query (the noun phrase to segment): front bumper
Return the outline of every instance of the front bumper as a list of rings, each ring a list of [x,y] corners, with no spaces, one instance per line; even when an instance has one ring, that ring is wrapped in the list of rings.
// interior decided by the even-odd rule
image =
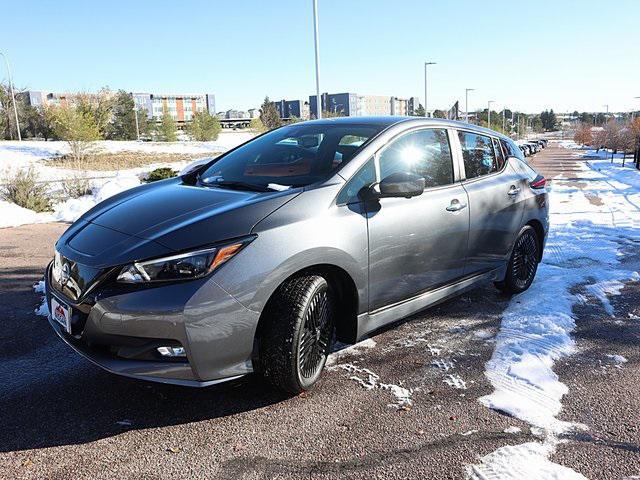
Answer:
[[[253,341],[258,320],[258,314],[245,308],[211,279],[154,286],[150,288],[108,291],[99,287],[92,291],[90,297],[75,302],[53,288],[50,281],[51,264],[45,272],[45,289],[47,304],[50,310],[52,295],[74,310],[72,334],[67,333],[49,314],[48,321],[58,336],[74,350],[95,364],[112,373],[134,378],[172,384],[201,387],[235,379],[252,371]],[[183,360],[154,358],[155,347],[168,344],[184,346],[187,356]]]

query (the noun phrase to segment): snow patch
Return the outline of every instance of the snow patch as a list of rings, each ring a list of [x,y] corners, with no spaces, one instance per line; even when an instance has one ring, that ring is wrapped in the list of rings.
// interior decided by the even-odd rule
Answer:
[[[504,433],[513,434],[518,434],[522,432],[521,428],[515,426],[511,426],[503,430]]]
[[[583,285],[588,296],[596,298],[609,316],[615,313],[609,298],[620,293],[626,282],[638,280],[638,272],[626,270],[620,262],[628,239],[637,238],[640,227],[640,177],[636,173],[631,181],[621,167],[603,166],[597,171],[590,162],[581,174],[588,186],[582,190],[556,179],[550,197],[551,227],[543,260],[539,266],[536,279],[528,291],[514,297],[503,315],[492,358],[486,365],[485,375],[494,387],[494,392],[478,399],[487,407],[507,413],[532,425],[531,432],[543,437],[543,442],[503,447],[482,458],[479,464],[468,467],[468,478],[526,478],[531,479],[584,478],[580,473],[548,461],[558,442],[558,435],[572,429],[585,427],[556,419],[562,408],[561,398],[569,391],[552,369],[556,361],[575,352],[575,343],[570,334],[574,329],[573,305],[585,302],[585,296],[574,293],[575,287]],[[591,202],[594,192],[600,202]]]
[[[522,480],[549,480],[553,479],[572,480],[587,480],[584,476],[566,467],[551,462],[548,458],[553,452],[555,448],[555,444],[531,442],[519,445],[503,447],[481,458],[479,464],[467,467],[467,478],[475,480],[483,480],[492,478]]]
[[[45,295],[41,296],[41,304],[35,310],[36,315],[48,317],[49,315],[49,310]],[[34,292],[44,294],[45,292],[45,288],[44,281],[40,280],[35,284],[33,286]]]
[[[458,389],[466,390],[467,388],[466,382],[457,374],[447,374],[443,381],[445,383],[453,388]]]
[[[621,365],[628,362],[628,361],[624,356],[617,354],[608,354],[607,357],[608,358],[618,365]]]
[[[362,354],[364,350],[373,348],[378,344],[372,339],[369,338],[342,349],[342,345],[336,345],[336,350],[329,355],[326,362],[327,367],[336,365],[346,358]]]
[[[372,371],[366,368],[357,366],[353,364],[341,364],[336,366],[351,374],[350,379],[356,382],[363,388],[367,390],[371,390],[378,389],[388,391],[395,397],[395,403],[388,405],[394,407],[399,409],[404,408],[409,408],[413,405],[412,397],[412,391],[399,385],[382,383],[379,376]]]

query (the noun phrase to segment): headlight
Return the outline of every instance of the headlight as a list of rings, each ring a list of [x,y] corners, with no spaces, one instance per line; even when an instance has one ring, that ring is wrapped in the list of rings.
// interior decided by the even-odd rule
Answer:
[[[195,279],[203,277],[210,273],[235,255],[254,238],[250,238],[239,242],[218,247],[205,249],[146,261],[138,262],[125,266],[118,275],[117,281],[124,283],[141,283]]]

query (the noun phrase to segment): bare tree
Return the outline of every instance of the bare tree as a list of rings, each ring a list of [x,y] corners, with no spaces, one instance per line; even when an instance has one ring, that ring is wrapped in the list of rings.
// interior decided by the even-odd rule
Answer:
[[[591,125],[585,123],[581,123],[578,127],[574,135],[574,141],[582,145],[592,145],[593,141],[593,135],[591,129]]]

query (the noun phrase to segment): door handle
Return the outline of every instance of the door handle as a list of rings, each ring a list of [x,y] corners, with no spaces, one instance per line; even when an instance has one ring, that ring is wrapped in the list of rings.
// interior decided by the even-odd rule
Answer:
[[[467,204],[463,203],[462,203],[457,199],[452,199],[450,205],[446,207],[446,210],[450,212],[456,212],[461,210],[467,207]]]
[[[514,196],[518,195],[520,193],[521,189],[517,187],[512,185],[507,193],[508,195],[513,197]]]

